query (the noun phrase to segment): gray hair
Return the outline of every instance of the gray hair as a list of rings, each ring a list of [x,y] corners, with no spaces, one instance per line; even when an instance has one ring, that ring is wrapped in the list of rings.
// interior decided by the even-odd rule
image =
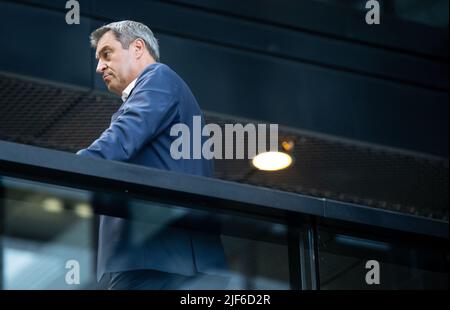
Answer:
[[[135,40],[139,38],[143,40],[150,54],[155,60],[155,61],[159,61],[159,47],[157,39],[154,36],[152,31],[145,25],[141,23],[133,21],[126,20],[124,21],[114,22],[103,26],[97,29],[91,33],[90,38],[91,46],[96,49],[98,42],[103,35],[108,31],[112,31],[117,39],[121,44],[123,48],[128,49],[130,44]]]

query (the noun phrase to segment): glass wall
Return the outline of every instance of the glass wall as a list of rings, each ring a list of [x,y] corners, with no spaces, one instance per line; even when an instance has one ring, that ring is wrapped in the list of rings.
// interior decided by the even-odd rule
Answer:
[[[327,229],[322,227],[319,231],[320,279],[320,288],[325,290],[346,289],[368,290],[373,289],[448,289],[448,274],[449,252],[444,242],[416,239],[408,239],[398,240],[394,235],[387,238],[378,238],[373,234],[358,234]]]
[[[54,289],[67,290],[108,288],[109,280],[108,268],[120,269],[124,261],[138,270],[150,269],[188,276],[176,289],[229,289],[238,290],[269,289],[273,290],[296,289],[447,289],[449,254],[447,243],[448,239],[396,232],[390,233],[382,228],[372,232],[369,226],[355,230],[350,222],[335,228],[333,222],[317,226],[314,218],[292,213],[265,215],[251,211],[260,206],[242,204],[229,208],[217,207],[221,200],[203,197],[194,199],[186,193],[162,196],[157,192],[124,190],[123,187],[89,190],[11,177],[0,177],[0,276],[2,289]],[[116,225],[105,225],[108,221]]]
[[[88,192],[40,183],[10,178],[1,178],[2,231],[1,239],[3,289],[87,289],[95,287],[94,277],[96,253],[94,249],[96,242],[94,238],[94,228],[95,220],[90,203],[90,196]],[[78,262],[80,269],[79,276],[80,284],[75,286],[66,284],[65,277],[69,269],[65,267],[74,268],[69,264],[73,261]]]
[[[217,212],[207,204],[193,208],[164,202],[133,197],[129,195],[110,192],[97,192],[2,176],[1,183],[1,268],[3,289],[103,289],[107,287],[108,276],[103,277],[98,283],[96,275],[99,217],[97,213],[115,214],[127,218],[127,229],[119,234],[105,231],[103,242],[114,244],[113,253],[116,258],[128,251],[137,251],[137,257],[151,261],[172,261],[176,263],[180,258],[179,247],[184,236],[190,236],[192,247],[200,253],[206,244],[209,257],[223,250],[226,267],[220,266],[216,272],[205,271],[205,283],[202,277],[196,279],[193,288],[208,289],[208,275],[213,274],[223,280],[223,289],[291,289],[292,278],[299,275],[291,270],[300,266],[300,259],[310,263],[312,251],[308,250],[308,243],[302,242],[303,249],[293,256],[289,246],[296,248],[300,245],[288,241],[293,229],[280,221],[254,218],[235,212]],[[311,269],[302,269],[304,286],[309,281]],[[173,239],[180,241],[173,246]],[[113,221],[121,219],[114,217]],[[198,266],[202,263],[195,261]]]

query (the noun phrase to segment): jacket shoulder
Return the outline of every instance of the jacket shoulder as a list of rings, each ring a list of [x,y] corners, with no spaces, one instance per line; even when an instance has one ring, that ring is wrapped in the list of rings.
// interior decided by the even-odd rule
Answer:
[[[150,87],[154,88],[155,87],[162,89],[170,88],[176,86],[175,88],[178,89],[181,83],[181,78],[168,66],[164,64],[160,63],[156,63],[147,67],[138,79],[136,86],[140,86],[144,88]]]

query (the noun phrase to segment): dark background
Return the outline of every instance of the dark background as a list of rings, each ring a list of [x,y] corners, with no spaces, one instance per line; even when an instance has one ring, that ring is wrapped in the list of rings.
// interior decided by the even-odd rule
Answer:
[[[0,71],[8,72],[86,87],[104,89],[103,82],[95,76],[96,61],[88,40],[89,33],[103,24],[124,19],[136,20],[147,24],[155,33],[160,42],[161,61],[169,65],[183,77],[192,89],[203,110],[275,123],[282,125],[431,154],[448,158],[448,1],[401,0],[381,1],[381,24],[369,26],[365,22],[365,1],[255,0],[240,1],[224,0],[211,1],[203,0],[153,1],[148,0],[116,1],[106,0],[80,1],[81,21],[80,25],[66,25],[66,1],[44,0],[0,1],[0,36],[2,43],[0,54]]]

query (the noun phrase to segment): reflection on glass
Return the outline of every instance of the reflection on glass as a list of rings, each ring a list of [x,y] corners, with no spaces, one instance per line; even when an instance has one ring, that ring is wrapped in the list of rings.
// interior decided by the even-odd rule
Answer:
[[[9,178],[2,178],[1,183],[3,215],[3,231],[1,247],[3,257],[2,261],[3,289],[88,289],[95,285],[92,276],[95,259],[92,236],[93,226],[92,220],[81,216],[75,212],[74,207],[77,203],[84,203],[89,207],[89,196],[85,192]],[[75,260],[80,264],[80,285],[68,285],[64,279],[68,271],[66,267],[66,261]]]
[[[448,289],[448,251],[441,245],[409,240],[396,241],[395,236],[388,241],[362,237],[328,231],[320,228],[319,254],[320,258],[320,282],[321,289],[331,290],[338,289],[356,289],[360,290],[377,289]],[[369,262],[374,260],[378,263],[377,268]]]
[[[290,289],[287,241],[287,227],[282,224],[235,214],[219,213],[203,205],[201,210],[171,204],[132,198],[112,193],[101,193],[13,178],[2,177],[0,191],[3,227],[1,242],[3,289],[106,289],[109,274],[97,282],[98,231],[99,217],[93,212],[113,211],[127,218],[127,229],[119,235],[107,230],[106,242],[113,245],[112,252],[118,260],[125,250],[130,250],[147,263],[153,261],[158,266],[164,265],[164,261],[180,262],[180,252],[172,246],[172,238],[191,238],[190,245],[198,252],[206,251],[202,259],[210,259],[222,250],[227,268],[218,267],[212,275],[226,279],[224,289]],[[210,272],[216,265],[207,263],[202,266],[212,266],[189,284],[190,289],[212,289],[208,284],[211,279]],[[76,270],[69,262],[77,262],[79,268],[78,278],[74,274]],[[202,263],[193,259],[198,268]],[[110,217],[113,221],[124,220]],[[180,284],[179,289],[186,288]]]

